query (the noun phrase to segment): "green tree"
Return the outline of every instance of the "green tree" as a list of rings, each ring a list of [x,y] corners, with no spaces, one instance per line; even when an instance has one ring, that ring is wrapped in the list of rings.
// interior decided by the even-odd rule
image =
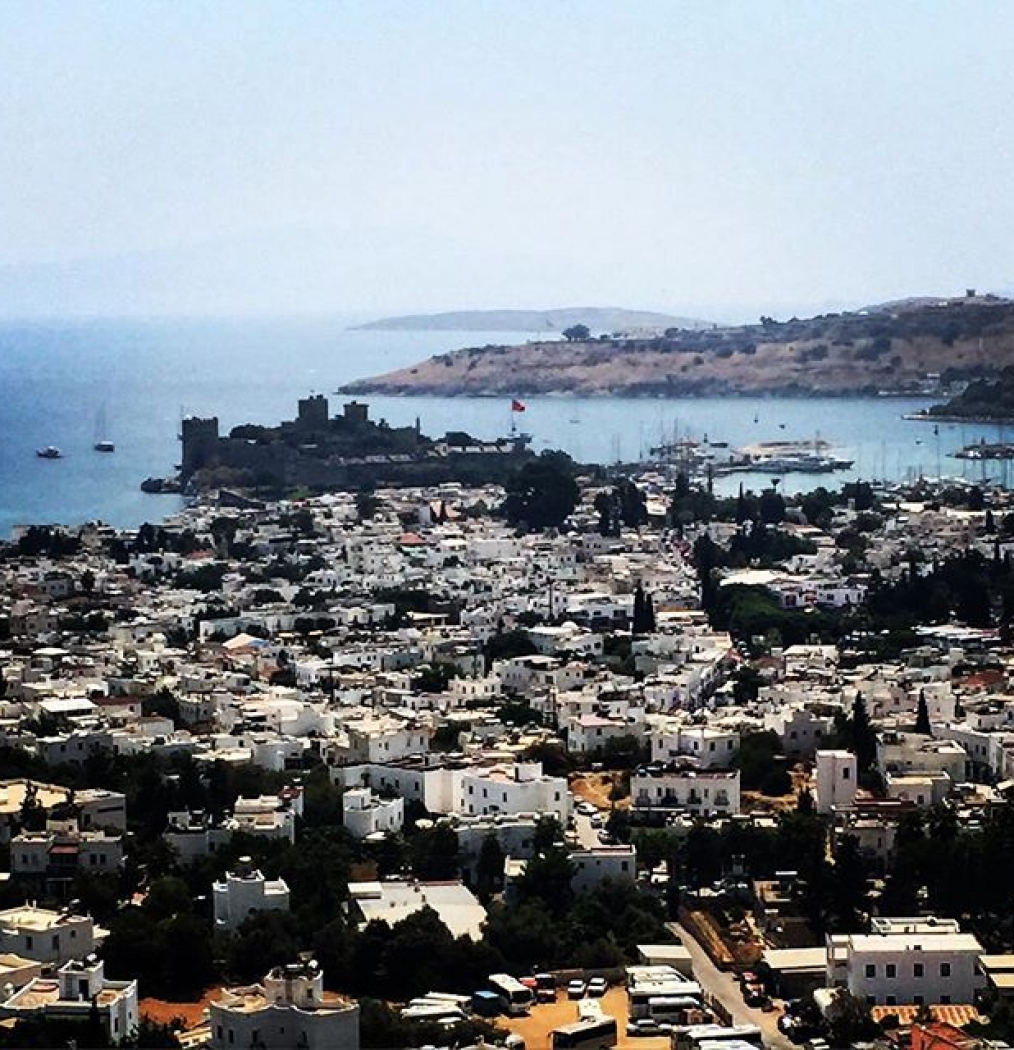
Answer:
[[[565,848],[560,846],[552,846],[537,854],[527,861],[524,873],[517,881],[517,897],[520,902],[538,903],[558,919],[567,911],[573,899],[571,883],[575,869]]]
[[[590,329],[584,324],[579,323],[564,329],[561,333],[566,341],[585,341],[589,339],[590,335]]]
[[[507,496],[500,510],[510,523],[535,530],[561,526],[573,511],[580,497],[580,492],[574,477],[574,463],[565,452],[546,450],[539,456],[526,462],[507,479],[505,486]]]
[[[456,833],[450,826],[443,823],[418,831],[411,841],[410,852],[412,870],[417,878],[424,881],[443,881],[456,878],[458,874],[458,841]]]
[[[505,856],[496,835],[490,833],[485,836],[482,842],[476,865],[476,888],[480,899],[487,900],[502,886]]]
[[[832,906],[836,920],[835,929],[842,932],[857,932],[862,928],[864,912],[867,904],[867,883],[869,871],[860,851],[858,839],[851,835],[845,835],[838,840],[834,854],[833,901]]]

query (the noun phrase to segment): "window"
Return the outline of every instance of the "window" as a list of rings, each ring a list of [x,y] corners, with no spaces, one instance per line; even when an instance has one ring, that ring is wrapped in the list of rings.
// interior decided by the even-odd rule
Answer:
[[[923,963],[915,963],[913,966],[913,976],[917,978],[922,978],[924,975],[924,967]]]
[[[885,1004],[888,1006],[896,1006],[896,996],[892,995],[885,996]]]
[[[950,995],[941,995],[940,999],[941,1005],[946,1005],[950,1004],[951,1000]]]
[[[842,780],[846,781],[850,780],[850,775],[851,771],[849,767],[842,768]]]
[[[895,978],[897,975],[897,969],[896,964],[888,963],[886,966],[886,978]]]
[[[865,969],[865,976],[868,978],[874,978],[876,975],[876,964],[866,964]]]
[[[924,1005],[924,997],[921,995],[913,995],[913,1005],[920,1006]]]
[[[942,962],[940,965],[940,977],[951,977],[951,964],[948,962]]]
[[[29,935],[30,936],[26,936],[25,941],[26,949],[30,951],[33,947],[33,937]]]

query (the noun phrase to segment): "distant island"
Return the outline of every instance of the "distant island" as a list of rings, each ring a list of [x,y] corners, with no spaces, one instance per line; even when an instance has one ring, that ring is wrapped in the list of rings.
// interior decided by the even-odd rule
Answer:
[[[500,310],[472,310],[391,317],[355,326],[355,330],[412,331],[462,331],[560,333],[576,325],[586,325],[593,332],[623,333],[645,331],[662,332],[670,328],[697,330],[714,327],[712,322],[649,311],[607,307],[588,307],[539,310],[504,309]]]
[[[978,379],[973,381],[960,393],[945,403],[932,406],[919,415],[923,418],[938,421],[989,422],[1014,422],[1014,367],[1004,367],[995,379]]]
[[[680,397],[691,395],[768,394],[804,396],[888,395],[953,396],[973,380],[993,377],[1014,363],[1014,300],[971,292],[949,299],[913,299],[857,311],[782,321],[763,316],[756,324],[695,329],[672,326],[656,336],[597,335],[590,317],[569,326],[565,339],[532,341],[522,345],[472,347],[432,357],[410,367],[344,385],[342,394],[514,396],[547,395]]]

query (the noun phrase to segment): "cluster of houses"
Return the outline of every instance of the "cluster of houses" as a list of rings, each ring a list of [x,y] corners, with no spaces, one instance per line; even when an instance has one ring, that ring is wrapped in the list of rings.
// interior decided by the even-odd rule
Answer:
[[[414,810],[455,830],[464,878],[451,883],[372,879],[350,885],[349,912],[361,923],[381,914],[391,922],[429,905],[454,932],[481,936],[485,910],[471,889],[482,843],[494,835],[505,857],[505,894],[533,856],[538,822],[547,815],[574,829],[574,786],[533,757],[556,745],[587,770],[633,749],[628,806],[634,823],[675,826],[755,818],[758,800],[741,785],[739,750],[747,737],[773,733],[790,762],[803,763],[815,806],[838,836],[851,835],[881,871],[890,864],[900,816],[946,802],[972,814],[1005,805],[1014,784],[1014,686],[996,631],[933,627],[902,660],[846,666],[837,647],[813,643],[778,648],[752,665],[761,679],[756,698],[740,699],[734,684],[747,658],[702,612],[692,541],[705,532],[722,544],[737,526],[719,523],[673,528],[666,519],[663,476],[646,475],[648,525],[603,537],[589,486],[567,529],[527,536],[488,514],[502,492],[456,485],[379,492],[369,514],[350,493],[239,509],[203,501],[147,532],[120,533],[94,522],[73,531],[74,552],[0,559],[0,746],[27,752],[51,769],[100,754],[188,755],[199,768],[252,766],[285,775],[287,786],[276,794],[240,799],[226,816],[187,810],[169,813],[163,836],[183,864],[212,855],[238,833],[294,841],[303,809],[301,773],[323,763],[342,795],[342,820],[352,837],[372,841],[402,831]],[[807,957],[770,956],[773,971],[847,989],[875,1004],[972,1002],[985,974],[982,949],[951,922],[904,917],[878,919],[872,931],[809,947]],[[137,983],[106,980],[101,959],[102,931],[72,907],[51,911],[28,903],[0,914],[0,1014],[72,1016],[97,1008],[112,1039],[124,1038],[138,1022]],[[34,881],[42,898],[62,899],[77,873],[118,873],[129,848],[125,797],[112,790],[70,791],[43,780],[0,779],[0,842],[9,853],[9,875]],[[324,996],[320,969],[306,958],[273,971],[256,987],[229,990],[214,1005],[202,1038],[213,1048],[248,1044],[292,1016],[307,1019],[306,1045],[357,1046],[356,1004]],[[869,579],[844,567],[834,533],[855,523],[855,511],[839,510],[829,530],[789,523],[816,553],[793,556],[780,569],[728,572],[721,583],[765,587],[788,609],[861,607]],[[984,544],[981,514],[899,502],[882,524],[865,562],[885,579],[903,571],[913,543],[927,555]],[[252,911],[289,908],[289,888],[244,861],[211,886],[215,927],[233,931]],[[576,891],[639,877],[637,852],[602,828],[569,833]],[[882,798],[859,789],[856,755],[835,745],[836,718],[848,713],[861,694],[875,730]],[[653,625],[633,636],[630,622],[638,592],[652,595]],[[920,707],[928,712],[933,735],[912,731]],[[989,673],[963,672],[990,653]]]

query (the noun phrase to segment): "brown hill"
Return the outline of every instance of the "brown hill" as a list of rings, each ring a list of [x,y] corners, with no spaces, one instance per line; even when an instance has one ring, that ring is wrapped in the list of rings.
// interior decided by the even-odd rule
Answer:
[[[583,395],[674,396],[722,393],[828,395],[885,393],[902,394],[937,392],[1014,365],[1014,301],[990,297],[944,300],[905,310],[826,315],[780,322],[765,317],[760,324],[699,331],[669,330],[664,337],[627,339],[603,338],[584,342],[538,341],[522,345],[472,347],[433,357],[412,367],[345,385],[343,393],[470,395],[516,395],[562,393]]]

